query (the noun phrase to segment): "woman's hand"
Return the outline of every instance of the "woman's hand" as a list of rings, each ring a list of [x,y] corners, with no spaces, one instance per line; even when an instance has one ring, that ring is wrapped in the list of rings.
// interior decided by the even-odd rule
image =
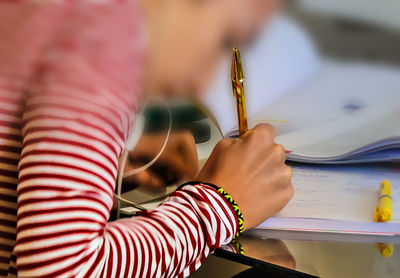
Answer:
[[[230,139],[224,139],[218,143],[210,157],[203,168],[198,175],[197,180],[214,184],[222,188],[231,195],[238,204],[243,214],[245,230],[254,227],[281,210],[293,196],[294,190],[291,184],[292,173],[291,168],[285,165],[286,154],[284,148],[280,145],[274,143],[275,131],[271,125],[259,125],[242,136],[238,140]]]
[[[140,186],[153,192],[164,192],[166,185],[174,184],[183,180],[192,179],[195,177],[198,171],[198,161],[197,152],[194,139],[190,132],[182,132],[178,133],[172,133],[167,144],[166,149],[154,165],[147,170],[135,175],[124,178],[124,191]],[[152,134],[148,135],[143,135],[135,149],[130,152],[126,166],[125,171],[135,169],[149,162],[158,154],[161,149],[165,139],[166,134]]]

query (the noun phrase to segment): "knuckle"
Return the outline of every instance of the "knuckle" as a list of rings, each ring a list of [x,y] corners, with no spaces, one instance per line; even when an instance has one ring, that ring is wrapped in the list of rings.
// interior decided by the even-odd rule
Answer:
[[[281,145],[280,144],[276,144],[275,147],[275,153],[278,159],[278,161],[283,162],[286,160],[286,153],[285,148]]]
[[[268,138],[273,139],[275,136],[275,129],[272,125],[268,124],[260,124],[256,126],[254,130],[255,130],[255,135],[256,135],[263,138]]]
[[[293,175],[293,171],[291,167],[287,166],[285,166],[285,178],[286,176],[288,180],[291,181]]]
[[[215,148],[218,150],[220,150],[224,149],[232,144],[232,139],[225,138],[221,140],[217,143],[217,144]]]
[[[183,132],[179,133],[179,136],[182,142],[186,143],[190,143],[194,142],[194,137],[190,131],[181,131]]]
[[[288,183],[284,191],[285,192],[282,198],[283,204],[282,202],[283,207],[287,205],[286,204],[290,202],[290,201],[293,197],[295,193],[295,191],[291,183]]]
[[[285,167],[283,171],[283,179],[285,191],[285,201],[286,203],[290,201],[293,197],[295,192],[293,185],[291,181],[292,177],[292,170],[290,167],[286,166]]]
[[[288,201],[292,199],[294,195],[295,191],[293,186],[292,183],[289,183],[289,186],[288,191],[289,189],[288,195],[288,199],[289,197]]]

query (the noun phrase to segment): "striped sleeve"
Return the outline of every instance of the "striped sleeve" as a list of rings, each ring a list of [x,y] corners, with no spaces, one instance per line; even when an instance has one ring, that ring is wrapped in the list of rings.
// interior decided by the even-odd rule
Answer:
[[[31,67],[35,59],[38,49],[42,47],[55,28],[57,20],[60,16],[62,10],[56,9],[52,6],[36,5],[32,3],[20,4],[10,1],[0,1],[0,277],[16,277],[15,255],[11,255],[15,245],[17,216],[17,196],[18,174],[18,165],[20,158],[22,134],[22,116],[24,105],[23,101],[26,82],[31,72]],[[34,35],[39,28],[41,36]],[[54,23],[48,25],[48,20]]]
[[[237,221],[233,210],[223,197],[214,189],[202,184],[188,185],[176,192],[157,209],[131,218],[107,223],[112,205],[119,158],[133,119],[139,92],[141,56],[138,25],[140,17],[136,8],[130,7],[131,0],[106,9],[102,6],[83,6],[67,15],[70,23],[63,25],[62,29],[38,61],[32,84],[26,97],[22,127],[22,149],[19,169],[16,253],[18,277],[185,277],[197,269],[210,252],[222,244],[228,243],[237,232]]]
[[[16,226],[17,194],[16,189],[18,181],[18,168],[17,168],[21,146],[21,118],[19,117],[21,105],[20,96],[17,92],[10,97],[7,92],[5,81],[0,79],[0,277],[7,277],[8,274],[11,254],[15,244]]]

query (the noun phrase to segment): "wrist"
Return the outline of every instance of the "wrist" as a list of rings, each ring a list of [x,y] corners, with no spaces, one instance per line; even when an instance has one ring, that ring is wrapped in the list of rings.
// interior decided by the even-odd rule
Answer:
[[[235,218],[237,227],[236,226],[236,231],[237,231],[235,235],[236,237],[240,235],[243,231],[244,229],[244,220],[243,215],[238,205],[231,195],[222,188],[210,183],[206,183],[198,181],[191,181],[193,182],[188,182],[180,186],[177,190],[179,190],[185,186],[190,185],[196,186],[200,185],[209,187],[216,191],[222,198],[221,198],[228,206],[231,210]]]

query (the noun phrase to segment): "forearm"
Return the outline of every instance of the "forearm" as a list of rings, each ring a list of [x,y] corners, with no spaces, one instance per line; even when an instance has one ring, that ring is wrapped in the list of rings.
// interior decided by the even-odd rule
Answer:
[[[156,277],[187,276],[199,267],[209,253],[222,244],[228,243],[237,232],[237,224],[233,210],[215,189],[202,185],[189,185],[176,192],[156,210],[127,219],[106,224],[107,218],[102,215],[108,212],[101,200],[101,192],[91,192],[61,191],[57,193],[57,188],[45,188],[36,194],[48,195],[51,189],[55,195],[41,198],[28,198],[28,192],[33,193],[40,188],[31,187],[31,190],[23,190],[20,214],[17,251],[19,275],[23,277],[39,277],[61,275],[83,276],[92,274],[96,276],[115,277],[135,276],[142,277]],[[25,212],[29,202],[29,213]]]
[[[154,211],[142,213],[132,218],[114,222],[108,225],[107,233],[119,242],[123,242],[123,246],[133,246],[133,252],[129,254],[129,250],[121,250],[122,252],[109,258],[109,264],[114,265],[122,261],[126,264],[125,270],[130,274],[133,270],[141,277],[185,277],[200,267],[205,258],[218,247],[231,241],[237,230],[237,221],[231,207],[215,189],[201,184],[196,185],[188,185],[176,192]]]

